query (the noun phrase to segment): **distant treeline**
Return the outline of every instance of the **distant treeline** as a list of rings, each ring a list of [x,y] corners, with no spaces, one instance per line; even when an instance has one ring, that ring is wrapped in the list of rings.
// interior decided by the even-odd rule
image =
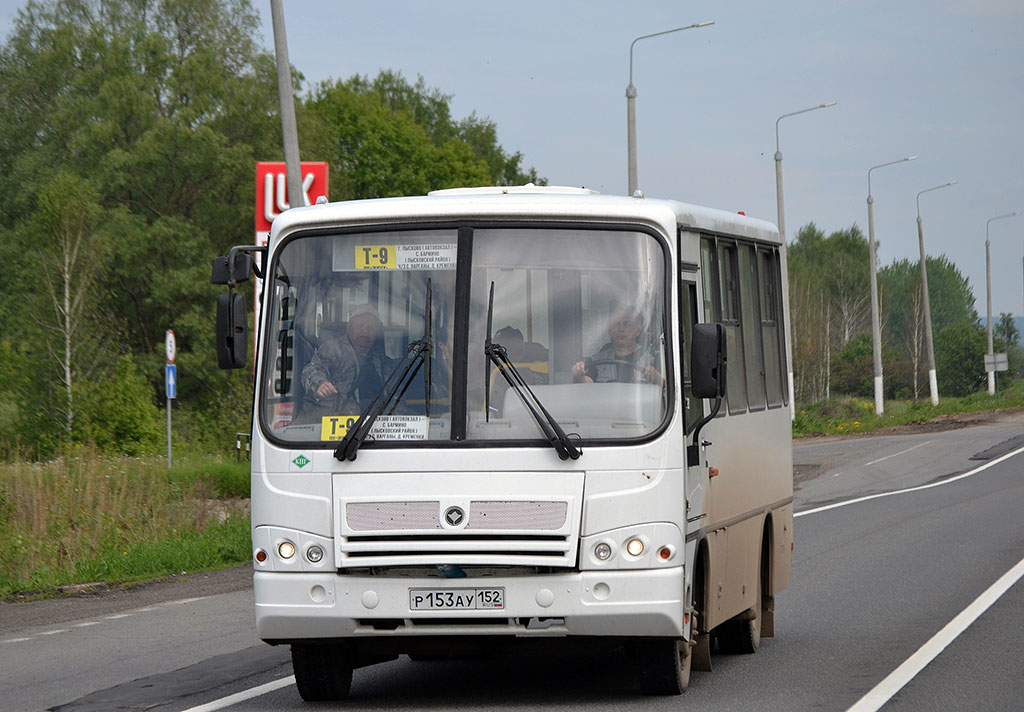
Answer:
[[[826,235],[812,223],[802,227],[788,250],[795,391],[798,404],[814,403],[834,395],[874,396],[868,241],[856,225]],[[925,259],[939,396],[967,396],[985,383],[984,354],[988,352],[986,330],[975,309],[975,301],[969,281],[944,255]],[[878,270],[884,392],[886,399],[925,399],[929,398],[927,336],[920,263],[903,259]],[[1018,343],[1019,334],[1012,315],[1002,314],[994,323],[995,351],[1009,353],[1011,378],[1024,368],[1024,356]]]

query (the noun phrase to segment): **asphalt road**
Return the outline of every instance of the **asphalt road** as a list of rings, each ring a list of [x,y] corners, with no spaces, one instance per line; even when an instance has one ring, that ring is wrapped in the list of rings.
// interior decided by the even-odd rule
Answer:
[[[999,422],[962,429],[858,438],[804,440],[795,444],[796,547],[790,588],[777,597],[776,634],[753,656],[715,656],[713,673],[693,673],[688,693],[677,699],[639,696],[631,680],[629,662],[620,655],[560,655],[424,662],[401,660],[356,671],[347,709],[524,708],[771,710],[847,710],[925,645],[930,660],[884,707],[902,710],[1021,710],[1019,672],[1024,662],[1024,584],[1014,584],[935,657],[927,643],[1023,557],[1024,454],[998,459],[1024,446],[1024,416],[1008,416]],[[291,675],[287,650],[261,645],[254,639],[248,569],[243,569],[121,593],[0,607],[0,710],[189,710]],[[292,684],[226,707],[206,706],[233,710],[306,709]],[[943,483],[986,464],[988,469]]]

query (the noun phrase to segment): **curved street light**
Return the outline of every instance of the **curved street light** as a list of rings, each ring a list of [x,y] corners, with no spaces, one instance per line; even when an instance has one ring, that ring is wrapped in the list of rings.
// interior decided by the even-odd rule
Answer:
[[[916,160],[918,156],[912,156],[874,166],[868,170],[868,191],[867,202],[868,206],[870,280],[874,373],[874,385],[875,407],[876,414],[880,415],[884,413],[881,347],[877,285],[876,248],[874,234],[873,198],[871,192],[871,172],[876,169],[901,163]]]
[[[635,100],[637,92],[633,82],[633,49],[636,43],[641,40],[690,29],[705,27],[715,24],[714,20],[690,25],[641,36],[634,39],[630,44],[629,63],[629,83],[626,89],[627,107],[628,155],[628,194],[633,195],[637,189],[636,120],[635,113]]]
[[[791,419],[795,419],[795,410],[793,368],[792,347],[789,300],[788,295],[788,268],[787,245],[785,227],[782,170],[782,154],[779,147],[779,124],[782,119],[804,113],[837,105],[836,100],[798,111],[785,114],[778,118],[775,125],[776,143],[776,151],[774,156],[776,169],[778,227],[781,243],[780,251],[783,280],[782,288],[783,292],[783,313],[785,328],[789,400]]]
[[[923,190],[917,193],[916,201],[917,207],[917,223],[920,253],[920,265],[924,303],[924,314],[926,325],[926,336],[927,354],[929,366],[929,386],[932,405],[937,406],[939,401],[938,396],[936,369],[934,354],[933,338],[926,265],[926,258],[923,234],[923,224],[920,212],[920,196],[924,193],[958,184],[958,179],[934,187]]]

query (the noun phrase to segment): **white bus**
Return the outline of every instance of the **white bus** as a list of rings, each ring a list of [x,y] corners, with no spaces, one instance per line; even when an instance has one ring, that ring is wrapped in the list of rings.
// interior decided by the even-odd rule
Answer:
[[[787,585],[792,559],[792,457],[779,237],[774,225],[740,215],[666,200],[598,195],[589,189],[528,187],[443,190],[426,196],[334,203],[289,210],[275,220],[268,247],[238,247],[214,262],[214,281],[230,287],[218,300],[218,358],[222,367],[244,367],[247,353],[246,307],[237,283],[247,278],[255,252],[261,256],[263,322],[259,324],[252,440],[252,530],[257,631],[264,642],[290,645],[298,689],[306,701],[346,697],[354,668],[396,658],[522,650],[534,646],[604,645],[629,651],[641,690],[662,695],[684,692],[692,669],[710,670],[712,649],[752,653],[773,630],[774,595]]]

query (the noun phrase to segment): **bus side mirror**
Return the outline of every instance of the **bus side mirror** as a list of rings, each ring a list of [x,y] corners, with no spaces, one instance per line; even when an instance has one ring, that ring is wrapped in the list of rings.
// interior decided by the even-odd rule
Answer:
[[[693,328],[691,351],[692,391],[693,395],[700,398],[719,398],[725,394],[725,370],[726,360],[724,352],[725,330],[721,324],[695,324]]]
[[[224,256],[213,259],[211,282],[214,284],[227,285],[233,282],[238,283],[247,281],[253,269],[253,258],[251,254],[240,252],[233,256],[234,260],[233,271],[229,263],[229,257]]]
[[[218,366],[223,369],[235,369],[245,367],[247,362],[248,342],[248,333],[247,314],[244,295],[234,292],[217,295],[216,340]]]

